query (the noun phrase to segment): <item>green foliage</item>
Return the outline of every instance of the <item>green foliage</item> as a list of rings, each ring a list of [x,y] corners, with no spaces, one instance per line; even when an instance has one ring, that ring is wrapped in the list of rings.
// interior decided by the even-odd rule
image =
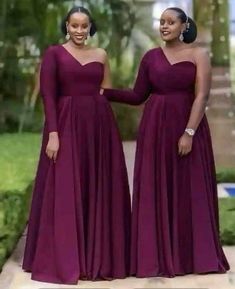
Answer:
[[[234,169],[228,168],[218,168],[216,174],[217,183],[235,183],[235,167]]]
[[[119,0],[120,1],[112,0],[97,0],[99,1],[88,0],[87,5],[96,21],[99,33],[97,35],[97,40],[98,45],[108,50],[110,56],[116,61],[117,65],[121,64],[122,53],[127,47],[129,43],[130,38],[135,22],[135,17],[133,1],[129,1]]]
[[[0,186],[0,270],[5,260],[12,251],[18,239],[24,230],[28,215],[29,205],[32,189],[32,184],[35,174],[36,164],[38,159],[40,144],[40,136],[37,134],[23,133],[25,134],[0,134],[0,175],[1,179]]]
[[[223,245],[235,245],[235,198],[230,197],[232,198],[223,198],[219,199],[219,203],[220,223],[220,234],[221,240]]]
[[[35,89],[35,74],[42,54],[45,48],[49,45],[64,41],[64,36],[62,36],[60,29],[61,22],[70,7],[74,5],[74,1],[58,0],[25,0],[19,1],[9,0],[11,1],[3,0],[0,4],[0,21],[1,25],[0,38],[0,45],[2,45],[0,53],[0,82],[4,84],[0,86],[0,132],[13,132],[25,130],[35,131],[41,129],[42,117],[41,102],[32,102],[32,98],[38,93]],[[91,0],[87,1],[80,1],[81,4],[86,6],[91,12],[98,26],[99,32],[92,42],[108,50],[109,55],[115,65],[114,72],[116,67],[122,66],[123,60],[123,52],[127,48],[135,21],[135,15],[132,1],[127,2],[122,0],[118,1],[108,0],[104,0],[94,1]],[[130,66],[130,75],[133,76],[132,66]],[[115,78],[120,78],[120,74],[115,73]]]
[[[32,187],[32,185],[28,185],[24,190],[6,191],[0,193],[0,270],[3,265],[5,260],[11,253],[15,246],[15,245],[23,231],[27,220],[29,208],[30,198]]]
[[[204,6],[202,10],[201,4],[201,0],[193,0],[194,14],[194,19],[199,27],[199,31],[205,33],[206,28],[209,33],[209,37],[211,37],[210,47],[211,49],[211,57],[212,65],[217,66],[229,66],[230,62],[229,39],[229,0],[204,0]]]
[[[0,88],[0,132],[13,131],[21,130],[25,124],[28,129],[32,123],[32,114],[28,109],[31,96],[35,83],[35,76],[36,68],[40,60],[40,56],[45,48],[50,44],[59,42],[62,35],[59,29],[61,18],[61,14],[64,14],[67,9],[67,5],[66,1],[56,0],[23,0],[19,1],[9,0],[11,1],[3,0],[0,3],[0,21],[1,25],[0,38],[0,81],[2,84]],[[9,103],[13,103],[9,111]]]
[[[228,0],[218,1],[220,0],[213,0],[212,3],[213,7],[214,7],[212,15],[212,41],[211,45],[212,59],[212,64],[216,66],[229,66],[230,62],[229,39],[229,5]]]
[[[64,38],[60,30],[61,21],[68,11],[75,3],[74,1],[58,0],[24,0],[20,1],[10,0],[1,0],[0,5],[0,23],[2,28],[0,32],[0,82],[4,84],[0,88],[0,132],[6,132],[39,131],[42,126],[42,116],[41,101],[37,101],[39,91],[35,77],[42,54],[46,47],[52,44],[64,42]],[[123,0],[90,0],[84,1],[76,1],[76,4],[86,6],[90,11],[98,27],[98,32],[94,38],[90,40],[90,44],[103,47],[108,53],[111,64],[114,87],[125,88],[132,87],[137,68],[143,53],[146,49],[151,47],[156,37],[150,33],[149,20],[137,10],[134,0],[127,1]],[[129,139],[134,137],[137,125],[135,121],[138,117],[138,110],[132,108],[116,105],[115,111],[123,136]],[[127,119],[121,117],[127,114],[131,116]]]
[[[141,109],[136,107],[115,103],[116,104],[112,104],[113,109],[118,125],[121,136],[122,139],[127,140],[131,140],[136,139],[138,127],[138,125],[140,118]]]
[[[32,180],[34,177],[35,171],[35,167],[38,157],[41,137],[37,134],[27,133],[22,134],[0,134],[0,176],[1,180],[0,185],[0,192],[11,191],[23,191]]]

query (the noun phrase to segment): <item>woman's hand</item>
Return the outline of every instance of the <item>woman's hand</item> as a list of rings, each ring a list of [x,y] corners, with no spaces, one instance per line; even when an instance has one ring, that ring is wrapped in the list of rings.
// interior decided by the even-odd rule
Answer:
[[[192,148],[193,137],[188,135],[186,132],[181,136],[180,140],[179,138],[178,147],[178,151],[179,155],[183,156],[189,154],[191,152]]]
[[[49,133],[49,138],[48,143],[46,148],[46,152],[47,156],[51,159],[53,159],[54,162],[56,162],[58,150],[59,150],[59,140],[58,133],[56,132],[53,132]]]

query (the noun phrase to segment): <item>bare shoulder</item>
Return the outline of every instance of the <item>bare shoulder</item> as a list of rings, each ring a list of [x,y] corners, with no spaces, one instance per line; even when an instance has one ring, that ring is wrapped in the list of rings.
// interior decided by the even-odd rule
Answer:
[[[106,60],[108,56],[107,57],[107,52],[102,48],[92,48],[93,50],[93,52],[98,59],[100,59],[100,61],[105,62],[105,60]]]
[[[192,52],[194,56],[195,60],[196,63],[200,62],[204,61],[203,62],[207,61],[205,62],[210,62],[210,59],[209,52],[206,48],[202,47],[194,47],[193,49],[192,47]]]
[[[106,53],[105,49],[101,48],[97,47],[99,48],[95,48],[96,52],[100,54],[107,55],[107,51]]]

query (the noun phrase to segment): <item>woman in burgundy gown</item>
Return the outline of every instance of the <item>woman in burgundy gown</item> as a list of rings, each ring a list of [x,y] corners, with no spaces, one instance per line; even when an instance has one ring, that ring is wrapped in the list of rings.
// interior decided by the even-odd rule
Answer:
[[[161,15],[160,26],[161,37],[166,43],[164,48],[155,48],[147,52],[141,62],[134,90],[104,89],[104,95],[110,100],[137,105],[147,100],[144,110],[138,134],[134,176],[132,228],[131,274],[140,277],[160,276],[171,277],[191,273],[225,272],[229,267],[221,246],[219,238],[218,206],[217,191],[214,162],[210,134],[205,112],[206,103],[210,87],[210,66],[208,54],[201,48],[189,44],[195,40],[197,32],[195,23],[180,8],[169,8]]]
[[[126,167],[121,142],[109,102],[100,93],[100,85],[110,87],[108,63],[106,53],[101,49],[88,47],[85,43],[88,33],[92,36],[95,32],[95,26],[88,11],[81,7],[75,7],[69,12],[62,29],[70,38],[66,44],[49,47],[45,53],[42,61],[40,75],[40,85],[44,103],[46,120],[44,129],[41,153],[38,168],[33,196],[23,263],[23,269],[32,272],[32,279],[47,282],[74,284],[80,279],[96,280],[103,279],[124,278],[129,274],[130,228],[131,208]]]

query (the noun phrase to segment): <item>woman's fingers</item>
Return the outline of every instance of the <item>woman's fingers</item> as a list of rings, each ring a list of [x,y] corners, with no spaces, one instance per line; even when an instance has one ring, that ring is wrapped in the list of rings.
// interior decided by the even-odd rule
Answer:
[[[52,151],[48,151],[48,156],[51,160],[53,156],[53,152]]]
[[[59,139],[57,134],[55,134],[51,133],[49,137],[48,143],[46,149],[46,153],[49,159],[54,160],[52,161],[56,162],[58,150],[59,150]]]
[[[55,164],[57,157],[58,150],[57,152],[56,150],[53,154],[53,157],[52,157]]]
[[[180,156],[182,152],[182,148],[180,140],[179,139],[178,146],[178,153]]]
[[[185,147],[184,146],[181,142],[180,140],[178,146],[179,147],[178,152],[179,150],[179,155],[182,155],[180,156],[184,155]]]
[[[179,145],[178,151],[179,155],[183,156],[188,154],[189,152],[190,154],[191,148],[192,147],[186,146],[182,146],[184,145],[180,144]]]
[[[48,149],[47,148],[46,153],[49,159],[53,159],[54,163],[56,160],[58,151],[57,153],[57,151],[53,151]]]

